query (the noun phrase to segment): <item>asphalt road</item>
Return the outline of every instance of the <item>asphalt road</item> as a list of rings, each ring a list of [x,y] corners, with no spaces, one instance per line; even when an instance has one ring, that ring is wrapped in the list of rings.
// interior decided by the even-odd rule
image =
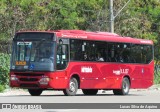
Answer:
[[[114,95],[112,91],[105,91],[105,93],[104,93],[100,90],[97,95],[93,96],[84,96],[81,90],[79,90],[76,96],[64,96],[63,92],[59,91],[42,91],[44,92],[40,95],[42,96],[30,96],[28,92],[27,91],[21,92],[22,91],[18,92],[18,91],[8,94],[4,95],[6,94],[1,95],[0,93],[0,103],[160,103],[160,90],[156,90],[155,89],[151,90],[130,90],[129,95],[123,96]]]
[[[106,92],[99,91],[97,95],[95,96],[84,96],[81,90],[79,90],[76,96],[64,96],[62,91],[44,91],[41,96],[30,96],[28,92],[26,91],[21,92],[23,91],[18,92],[18,91],[8,94],[0,94],[0,103],[152,103],[160,103],[160,90],[156,89],[153,89],[149,90],[130,90],[130,91],[129,95],[124,96],[120,96],[114,95],[112,91],[104,91]],[[67,112],[82,112],[82,110],[77,109],[55,109],[51,110],[44,110],[42,111],[51,112]],[[85,112],[85,111],[89,112],[91,111],[93,112],[97,112],[97,109],[92,110],[88,109],[87,110],[83,110]],[[130,110],[126,109],[125,111],[128,112],[134,110],[132,109]],[[151,110],[155,111],[159,111],[160,110],[154,109]],[[101,110],[103,109],[99,110],[102,111],[106,112],[106,110]],[[149,111],[145,109],[144,109],[143,111]],[[114,112],[118,111],[116,110],[114,110]],[[140,109],[136,109],[137,111]],[[39,111],[38,109],[37,111]],[[123,111],[124,112],[124,109]]]

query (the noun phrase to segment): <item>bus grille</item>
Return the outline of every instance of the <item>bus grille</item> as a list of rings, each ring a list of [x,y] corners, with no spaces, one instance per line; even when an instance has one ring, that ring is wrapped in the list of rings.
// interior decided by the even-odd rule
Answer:
[[[21,78],[18,80],[23,81],[29,81],[27,82],[34,81],[38,81],[38,79],[36,78]]]
[[[41,76],[45,74],[40,74],[28,73],[15,73],[15,75],[20,76]]]

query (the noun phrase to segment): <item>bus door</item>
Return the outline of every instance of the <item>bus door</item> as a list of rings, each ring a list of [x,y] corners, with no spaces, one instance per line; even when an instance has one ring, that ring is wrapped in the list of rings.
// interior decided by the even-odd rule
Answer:
[[[67,86],[67,80],[65,80],[69,78],[67,78],[67,74],[66,70],[65,70],[68,65],[69,58],[68,53],[69,55],[68,46],[69,42],[68,39],[59,39],[59,42],[57,46],[56,62],[56,71],[57,69],[56,74],[56,79],[60,79],[57,81],[62,82],[57,84],[61,84],[61,85],[63,88],[66,84]]]
[[[68,45],[69,43],[68,39],[60,39],[58,44],[57,47],[56,63],[56,69],[59,70],[63,70],[67,67],[69,59],[68,53],[69,55],[68,51],[69,53],[68,49]]]

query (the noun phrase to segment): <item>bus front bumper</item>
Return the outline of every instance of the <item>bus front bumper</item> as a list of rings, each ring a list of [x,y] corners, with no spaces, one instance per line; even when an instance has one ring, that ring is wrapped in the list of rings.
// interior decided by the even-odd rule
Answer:
[[[29,75],[25,75],[22,73],[17,75],[16,73],[10,73],[10,87],[26,88],[27,89],[34,88],[38,89],[36,88],[43,89],[63,89],[67,88],[68,84],[67,81],[68,83],[68,78],[66,77],[59,77],[52,73],[53,74],[47,74],[47,73],[42,75],[36,74],[32,75],[34,74],[27,76]]]

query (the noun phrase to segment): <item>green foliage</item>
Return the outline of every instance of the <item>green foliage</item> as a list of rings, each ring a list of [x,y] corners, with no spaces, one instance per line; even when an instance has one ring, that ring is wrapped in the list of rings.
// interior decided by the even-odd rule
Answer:
[[[64,0],[25,0],[1,0],[0,5],[0,40],[5,40],[3,39],[11,40],[17,30],[45,30],[68,29],[79,29],[95,31],[108,31],[109,28],[108,24],[109,20],[109,9],[108,11],[109,4],[109,0]],[[141,38],[152,39],[157,44],[158,33],[160,30],[160,23],[158,18],[160,18],[160,4],[159,0],[147,0],[143,1],[137,0],[131,0],[127,7],[125,7],[119,15],[115,19],[115,32],[121,35],[126,36]],[[128,0],[114,0],[114,16],[119,11]]]
[[[4,85],[0,85],[0,92],[3,92],[5,89]]]
[[[0,82],[1,88],[6,87],[9,83],[9,73],[10,59],[10,55],[2,53],[0,53]]]
[[[154,81],[155,84],[160,84],[160,71],[156,72],[155,70]],[[159,67],[158,69],[160,69]]]

